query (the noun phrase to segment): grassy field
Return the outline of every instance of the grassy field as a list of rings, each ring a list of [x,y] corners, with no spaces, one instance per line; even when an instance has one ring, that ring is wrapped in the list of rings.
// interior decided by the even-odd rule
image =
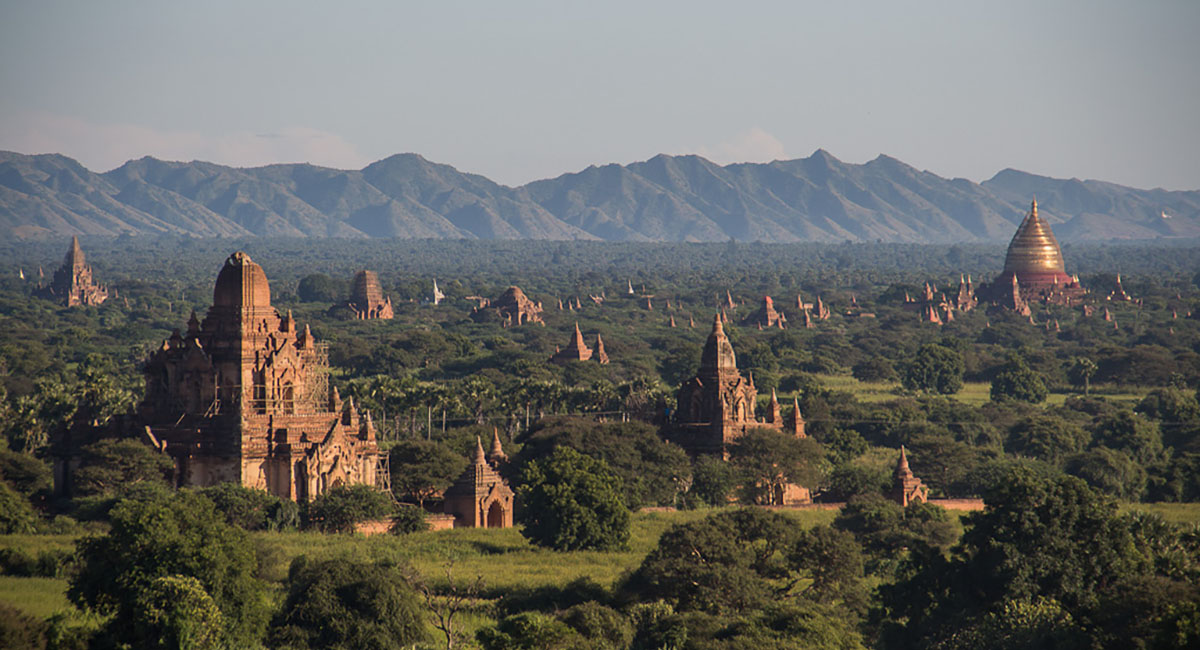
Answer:
[[[1167,521],[1180,524],[1195,524],[1200,525],[1200,503],[1131,503],[1121,505],[1121,510],[1126,512],[1135,511],[1149,512],[1160,516]]]
[[[316,558],[346,555],[373,560],[404,560],[435,583],[443,577],[447,563],[453,562],[455,579],[482,576],[489,590],[564,584],[579,578],[588,578],[604,586],[611,586],[623,572],[636,568],[646,554],[653,549],[662,533],[671,525],[701,519],[713,510],[635,513],[629,550],[617,552],[584,551],[559,553],[533,546],[514,528],[501,530],[461,529],[438,531],[403,537],[381,535],[370,537],[333,536],[316,533],[257,533],[254,538],[279,552],[272,560],[282,563],[284,571],[292,558],[304,554]],[[805,527],[831,522],[836,513],[832,511],[782,511]]]
[[[5,602],[40,618],[45,618],[57,612],[74,609],[65,596],[67,585],[66,579],[25,577],[0,576],[0,602]]]
[[[849,392],[855,395],[857,400],[864,403],[877,403],[898,399],[902,392],[898,382],[862,382],[848,375],[840,375],[830,376],[822,375],[817,377],[822,386],[831,390]],[[1134,405],[1148,393],[1149,389],[1133,387],[1119,387],[1108,385],[1097,385],[1092,387],[1091,394],[1119,404]],[[961,390],[950,397],[956,400],[977,407],[990,401],[990,384],[985,382],[965,382]],[[1061,406],[1068,397],[1081,395],[1082,393],[1072,392],[1050,392],[1044,406]]]
[[[520,587],[560,586],[579,578],[587,578],[608,588],[625,572],[634,569],[655,545],[663,532],[671,525],[701,519],[714,510],[635,513],[629,550],[618,552],[581,552],[558,553],[530,545],[516,528],[500,530],[464,529],[427,532],[401,537],[392,536],[330,535],[312,532],[252,533],[259,552],[262,577],[273,582],[278,596],[292,559],[303,554],[315,559],[343,557],[374,561],[400,561],[410,564],[433,585],[444,584],[449,563],[455,582],[483,577],[484,593],[490,595]],[[39,617],[74,608],[65,599],[66,579],[0,576],[0,599]],[[44,551],[73,548],[76,537],[68,535],[0,535],[0,548],[17,548],[35,556]],[[807,527],[832,521],[835,511],[784,511],[785,515],[794,518],[799,526]],[[489,602],[484,602],[462,622],[469,629],[493,623]]]

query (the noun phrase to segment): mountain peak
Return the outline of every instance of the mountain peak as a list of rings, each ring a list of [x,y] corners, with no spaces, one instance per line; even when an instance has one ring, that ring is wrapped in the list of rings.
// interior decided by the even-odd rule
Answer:
[[[829,152],[822,148],[818,148],[808,159],[810,160],[841,164],[841,161]]]

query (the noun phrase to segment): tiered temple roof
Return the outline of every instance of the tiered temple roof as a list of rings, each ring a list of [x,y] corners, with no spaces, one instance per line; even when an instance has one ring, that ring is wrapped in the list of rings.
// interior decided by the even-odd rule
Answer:
[[[367,270],[361,270],[354,276],[352,294],[347,306],[355,312],[358,319],[393,319],[394,313],[390,297],[384,298],[377,274],[373,271]]]
[[[781,329],[785,327],[786,322],[786,318],[784,314],[776,310],[773,300],[770,296],[764,296],[762,303],[759,308],[746,317],[743,321],[744,324],[758,325],[762,328],[768,328],[777,327]]]
[[[494,314],[499,317],[506,327],[531,323],[539,323],[544,324],[542,317],[542,305],[531,301],[520,288],[514,286],[507,289],[500,297],[493,301],[486,301],[472,312],[471,317],[476,320],[483,320],[487,318],[489,313]]]
[[[555,363],[565,364],[573,361],[586,361],[592,358],[593,354],[593,350],[587,346],[577,323],[574,325],[574,333],[566,348],[559,349],[551,358],[550,360]]]
[[[95,283],[93,277],[92,268],[86,264],[86,260],[77,238],[73,237],[70,247],[64,259],[63,265],[55,272],[50,285],[39,292],[42,297],[59,302],[65,306],[94,306],[102,304],[108,297],[108,289]]]

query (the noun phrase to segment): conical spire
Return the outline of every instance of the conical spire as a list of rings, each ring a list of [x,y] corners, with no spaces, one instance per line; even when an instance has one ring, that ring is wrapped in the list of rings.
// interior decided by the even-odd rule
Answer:
[[[503,450],[500,438],[498,432],[498,428],[493,427],[493,438],[490,451],[488,455],[491,460],[507,460],[507,456]]]
[[[805,430],[805,424],[798,401],[798,397],[793,397],[793,409],[787,423],[788,427],[795,437],[800,438],[806,437]]]
[[[77,236],[73,236],[71,246],[65,258],[64,262],[65,266],[72,268],[77,268],[85,266],[85,257],[78,240]]]
[[[477,436],[477,447],[474,458],[474,465],[486,465],[487,463],[486,456],[483,449],[481,440],[479,436]]]
[[[776,389],[772,388],[771,398],[768,404],[766,417],[768,422],[777,425],[782,423],[780,404],[779,403],[777,397]]]
[[[900,456],[896,467],[895,474],[897,476],[911,476],[912,474],[907,459],[905,447],[902,445],[900,452]]]
[[[1004,271],[1018,273],[1064,273],[1065,267],[1060,247],[1047,222],[1038,215],[1036,197],[1032,202],[1030,211],[1018,228],[1009,246],[1005,262]]]
[[[609,358],[606,352],[603,341],[599,333],[597,333],[595,346],[593,352],[593,358],[603,365],[609,363]]]
[[[701,358],[700,371],[702,376],[730,372],[736,373],[736,360],[732,346],[725,334],[721,315],[717,314],[714,318],[712,331],[706,342]]]

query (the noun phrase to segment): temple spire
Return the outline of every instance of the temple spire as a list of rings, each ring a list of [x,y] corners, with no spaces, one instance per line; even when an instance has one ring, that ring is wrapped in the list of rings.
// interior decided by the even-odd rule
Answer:
[[[483,449],[481,440],[479,436],[477,436],[477,446],[474,459],[474,465],[486,465],[487,463],[486,456]]]
[[[507,456],[503,450],[497,427],[493,427],[493,438],[490,451],[488,457],[494,461],[507,460]]]

